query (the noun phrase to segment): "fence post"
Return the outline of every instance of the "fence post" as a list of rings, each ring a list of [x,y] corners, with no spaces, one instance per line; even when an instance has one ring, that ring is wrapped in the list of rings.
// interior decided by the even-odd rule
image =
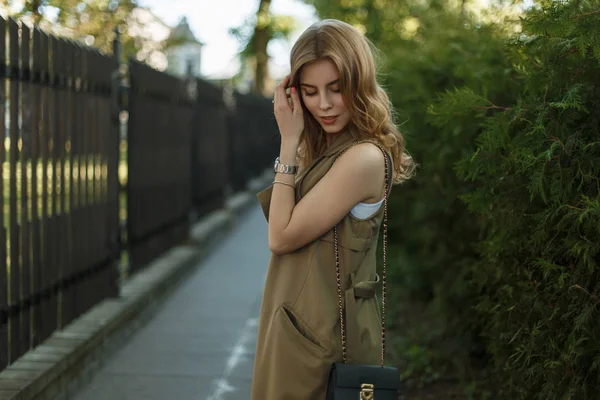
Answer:
[[[117,136],[115,142],[113,166],[115,170],[109,173],[116,175],[112,178],[116,180],[113,195],[113,204],[116,209],[109,215],[116,220],[110,221],[109,226],[115,228],[110,235],[110,242],[109,244],[112,256],[116,258],[116,265],[119,266],[120,262],[122,247],[122,242],[120,218],[120,196],[122,191],[119,176],[120,153],[121,133],[121,112],[124,104],[123,97],[126,89],[122,83],[123,79],[121,70],[122,64],[121,60],[122,54],[122,44],[121,44],[119,27],[114,28],[113,51],[113,56],[116,66],[111,77],[111,90],[112,94],[111,109],[111,118],[115,128],[114,132]]]

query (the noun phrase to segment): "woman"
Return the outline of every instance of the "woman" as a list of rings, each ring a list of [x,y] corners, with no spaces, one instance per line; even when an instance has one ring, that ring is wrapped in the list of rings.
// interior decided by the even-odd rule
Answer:
[[[346,328],[348,362],[376,364],[380,360],[381,342],[381,318],[375,291],[380,281],[376,271],[376,252],[379,229],[382,221],[387,169],[389,186],[409,178],[413,169],[412,159],[405,152],[403,139],[392,120],[388,98],[376,81],[376,70],[369,43],[359,31],[348,24],[335,20],[323,20],[309,27],[296,42],[291,52],[291,74],[275,89],[274,110],[281,136],[280,156],[276,162],[274,184],[258,196],[268,221],[269,246],[272,252],[262,303],[252,389],[252,400],[325,399],[329,371],[333,363],[342,359],[333,230],[337,225]],[[291,102],[287,98],[286,88],[290,91]]]

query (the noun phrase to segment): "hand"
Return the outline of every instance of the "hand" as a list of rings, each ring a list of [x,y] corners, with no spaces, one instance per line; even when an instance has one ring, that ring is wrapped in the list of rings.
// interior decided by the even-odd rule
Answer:
[[[282,140],[290,140],[298,142],[301,134],[304,129],[304,124],[303,111],[298,94],[295,87],[291,87],[290,94],[293,103],[289,104],[286,89],[290,79],[289,75],[275,88],[274,99],[274,112],[278,125]]]

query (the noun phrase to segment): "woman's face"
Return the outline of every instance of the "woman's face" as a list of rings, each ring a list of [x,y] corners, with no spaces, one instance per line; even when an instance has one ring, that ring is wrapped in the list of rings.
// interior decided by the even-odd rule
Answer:
[[[340,133],[350,121],[350,113],[345,104],[340,90],[339,79],[339,73],[334,63],[330,59],[326,58],[305,65],[302,71],[299,84],[302,98],[305,106],[312,115],[319,123],[328,134]]]

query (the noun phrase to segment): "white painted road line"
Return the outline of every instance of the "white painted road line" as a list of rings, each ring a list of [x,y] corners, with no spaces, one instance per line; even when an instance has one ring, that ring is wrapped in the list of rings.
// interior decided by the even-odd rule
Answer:
[[[237,365],[244,360],[244,355],[250,353],[247,348],[248,342],[251,341],[258,323],[258,318],[252,318],[247,320],[241,334],[228,359],[225,369],[221,378],[215,381],[215,388],[212,394],[206,400],[221,400],[223,395],[236,390],[228,381],[231,374]]]

